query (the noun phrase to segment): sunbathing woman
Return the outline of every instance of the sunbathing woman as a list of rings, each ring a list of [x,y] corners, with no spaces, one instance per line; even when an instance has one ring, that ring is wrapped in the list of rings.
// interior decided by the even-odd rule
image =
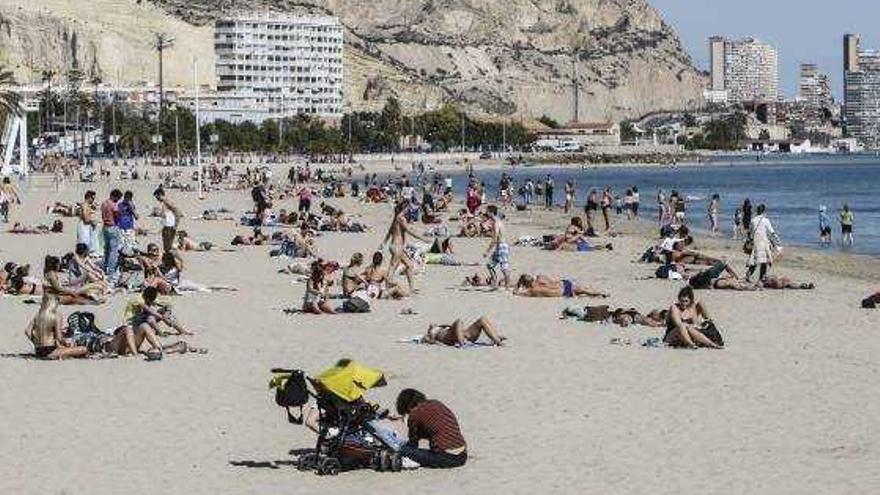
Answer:
[[[518,281],[513,294],[526,297],[548,298],[597,297],[605,298],[609,295],[603,292],[591,289],[585,286],[578,285],[576,281],[569,279],[558,279],[545,276],[540,274],[535,276],[523,274]]]
[[[622,327],[627,327],[631,325],[638,325],[652,327],[663,327],[667,318],[668,310],[654,310],[643,316],[640,312],[633,308],[626,309],[618,308],[611,313],[610,317],[612,322]]]
[[[762,285],[764,289],[781,290],[785,289],[798,290],[810,290],[815,289],[815,284],[811,282],[809,283],[797,283],[788,277],[776,276],[767,276],[762,281]]]
[[[78,289],[74,289],[61,283],[61,276],[62,278],[60,259],[54,256],[46,256],[44,262],[44,279],[42,288],[44,293],[58,298],[58,302],[63,305],[80,305],[101,304],[105,301],[102,294],[97,290],[91,287],[85,287]]]
[[[325,271],[321,263],[317,261],[312,263],[310,276],[305,291],[302,309],[303,312],[317,315],[328,314],[336,314],[335,310],[328,305],[327,300],[327,295],[328,285],[325,280]]]
[[[342,292],[345,297],[350,297],[355,291],[363,289],[366,285],[366,282],[358,272],[363,262],[363,257],[362,253],[358,252],[352,255],[349,265],[342,271]]]
[[[495,346],[501,346],[506,338],[499,333],[492,322],[487,317],[481,317],[465,328],[460,319],[455,320],[452,324],[446,325],[430,324],[426,333],[421,339],[421,343],[428,344],[442,344],[450,346],[460,347],[470,343],[475,343],[483,333],[490,339]]]
[[[32,320],[25,331],[25,335],[33,343],[35,355],[38,359],[57,360],[68,358],[85,357],[88,353],[87,347],[77,346],[64,336],[64,326],[62,316],[58,308],[58,298],[47,293],[43,295],[41,306],[37,314]]]
[[[69,281],[69,285],[73,288],[106,295],[112,292],[112,286],[103,269],[94,262],[89,255],[89,248],[86,244],[80,243],[76,245],[75,251],[70,259],[70,263],[68,270],[71,275]]]
[[[671,346],[693,348],[703,347],[720,349],[724,347],[716,343],[703,333],[703,325],[713,323],[703,303],[695,301],[693,289],[689,287],[685,287],[679,292],[676,303],[670,306],[666,322],[666,332],[662,341]]]

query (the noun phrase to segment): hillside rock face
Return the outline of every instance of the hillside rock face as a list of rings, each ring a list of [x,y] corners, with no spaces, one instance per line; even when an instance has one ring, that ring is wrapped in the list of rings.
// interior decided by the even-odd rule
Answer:
[[[156,58],[149,45],[153,32],[166,31],[177,37],[177,44],[165,60],[169,84],[192,84],[191,57],[202,59],[199,77],[203,83],[214,83],[211,26],[215,19],[241,11],[268,11],[338,15],[345,28],[346,103],[355,110],[378,110],[389,96],[396,96],[408,111],[422,111],[449,102],[467,107],[470,112],[506,116],[538,116],[546,114],[564,122],[573,118],[573,73],[576,64],[581,120],[603,120],[638,116],[658,109],[675,109],[698,105],[705,76],[698,72],[673,31],[645,0],[141,0],[6,0],[0,7],[0,61],[11,63],[18,74],[27,74],[28,57],[36,58],[39,65],[70,65],[74,52],[80,67],[114,81],[122,70],[124,80],[156,80]],[[48,29],[38,31],[31,28],[37,20]],[[42,47],[36,51],[23,45]]]

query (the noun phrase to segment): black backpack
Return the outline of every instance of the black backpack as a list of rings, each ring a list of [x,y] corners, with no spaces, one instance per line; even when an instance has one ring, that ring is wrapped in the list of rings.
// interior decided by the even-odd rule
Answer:
[[[309,393],[306,382],[304,372],[300,370],[292,370],[289,377],[282,386],[276,389],[275,403],[279,406],[284,407],[287,411],[289,422],[296,424],[303,424],[303,419],[302,408],[309,402]],[[299,417],[295,417],[290,411],[290,407],[297,407],[301,410]]]

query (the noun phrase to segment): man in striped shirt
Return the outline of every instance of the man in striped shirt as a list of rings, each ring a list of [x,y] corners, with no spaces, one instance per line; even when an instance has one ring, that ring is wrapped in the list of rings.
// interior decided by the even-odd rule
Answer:
[[[408,442],[400,448],[399,452],[403,456],[419,463],[423,468],[452,468],[464,465],[467,459],[467,447],[456,418],[452,411],[439,401],[427,399],[423,393],[413,389],[403,389],[397,399],[397,411],[402,416],[408,416]],[[430,449],[419,448],[419,440],[428,440]]]

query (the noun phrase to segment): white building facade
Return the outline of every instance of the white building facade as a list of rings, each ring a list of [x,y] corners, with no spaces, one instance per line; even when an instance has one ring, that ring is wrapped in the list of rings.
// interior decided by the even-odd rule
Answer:
[[[864,147],[870,149],[880,149],[880,51],[859,51],[857,62],[853,69],[845,73],[845,93],[846,97],[845,110],[847,126],[847,134],[858,141]]]
[[[331,119],[341,118],[343,111],[343,28],[336,17],[324,16],[290,16],[269,13],[261,15],[245,15],[216,21],[214,33],[217,82],[217,93],[201,94],[200,108],[202,121],[226,120],[232,122],[250,121],[258,124],[264,120],[301,115]],[[191,95],[185,99],[188,106],[195,107]]]
[[[711,84],[705,94],[706,100],[715,103],[776,102],[779,98],[778,56],[776,49],[769,44],[750,38],[739,40],[729,40],[716,36],[709,39],[711,70],[710,68]]]

